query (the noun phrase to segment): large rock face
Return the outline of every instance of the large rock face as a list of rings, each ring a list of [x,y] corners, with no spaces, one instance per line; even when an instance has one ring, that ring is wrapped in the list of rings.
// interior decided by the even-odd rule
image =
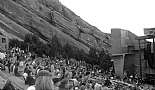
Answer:
[[[103,48],[107,50],[109,50],[111,46],[110,43],[110,35],[102,32],[95,27],[89,24],[83,20],[73,12],[69,9],[62,5],[59,1],[60,0],[0,0],[0,31],[6,35],[10,38],[15,38],[23,40],[25,34],[29,33],[33,33],[38,35],[43,41],[50,41],[55,34],[63,45],[67,43],[68,43],[79,48],[79,49],[83,49],[86,53],[88,53],[90,48],[96,48],[100,50]]]

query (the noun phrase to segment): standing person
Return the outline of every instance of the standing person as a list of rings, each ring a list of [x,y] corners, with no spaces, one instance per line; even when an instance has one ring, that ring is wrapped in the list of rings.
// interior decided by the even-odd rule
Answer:
[[[29,64],[26,64],[26,66],[24,70],[24,74],[25,73],[29,74],[30,73],[30,69]]]
[[[15,76],[19,76],[18,69],[19,63],[17,62],[14,67],[14,74]]]
[[[12,62],[11,61],[10,70],[10,74],[13,74],[14,63]]]
[[[102,90],[102,85],[96,82],[95,87],[94,85],[94,90]]]
[[[9,59],[6,66],[8,67],[9,74],[11,71],[10,69],[11,63],[10,59]]]
[[[35,84],[35,80],[32,74],[32,72],[30,72],[27,77],[26,80],[28,85],[30,86]]]
[[[106,78],[104,86],[105,85],[106,86],[110,86],[112,84],[108,78]]]
[[[26,66],[24,70],[24,74],[23,74],[26,86],[28,84],[29,84],[27,77],[29,76],[31,71],[30,72],[29,64],[26,64]]]
[[[85,83],[82,83],[80,87],[80,90],[85,90],[86,88]]]

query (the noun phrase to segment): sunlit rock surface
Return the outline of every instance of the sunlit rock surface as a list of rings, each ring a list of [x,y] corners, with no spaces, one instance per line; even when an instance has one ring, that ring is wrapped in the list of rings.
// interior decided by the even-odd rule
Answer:
[[[56,35],[61,43],[64,44],[68,43],[71,45],[78,47],[79,49],[83,49],[87,54],[92,46],[92,48],[95,48],[101,50],[101,48],[106,49],[104,50],[109,50],[111,46],[110,40],[111,36],[108,34],[101,32],[100,30],[86,22],[69,9],[63,5],[58,1],[60,0],[0,0],[0,31],[6,35],[10,38],[16,38],[20,40],[23,40],[25,34],[29,33],[33,33],[37,35],[44,41],[50,41],[54,35]]]

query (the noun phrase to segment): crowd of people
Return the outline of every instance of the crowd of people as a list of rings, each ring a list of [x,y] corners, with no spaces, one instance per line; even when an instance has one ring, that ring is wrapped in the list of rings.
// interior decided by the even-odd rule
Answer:
[[[43,57],[38,57],[35,53],[25,52],[24,50],[20,50],[20,48],[14,48],[7,52],[6,57],[0,60],[1,66],[0,66],[1,68],[3,64],[7,68],[9,73],[18,77],[23,77],[24,82],[25,80],[25,85],[29,86],[27,90],[142,90],[142,87],[140,87],[138,80],[132,78],[134,77],[126,77],[122,80],[120,80],[111,72],[105,72],[96,66],[90,65],[83,61],[78,61],[74,59],[62,58],[62,56],[58,57],[51,57],[44,55],[41,56]],[[0,70],[6,70],[6,68],[2,69]]]

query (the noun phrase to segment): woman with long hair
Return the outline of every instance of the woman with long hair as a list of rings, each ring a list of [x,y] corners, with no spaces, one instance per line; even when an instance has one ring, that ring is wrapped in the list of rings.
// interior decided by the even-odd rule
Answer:
[[[38,75],[37,75],[34,87],[35,87],[35,90],[57,90],[55,87],[53,82],[51,73],[45,70],[40,70],[42,71],[39,71]],[[28,88],[27,90],[32,90]],[[34,89],[33,88],[33,90],[34,90]]]

